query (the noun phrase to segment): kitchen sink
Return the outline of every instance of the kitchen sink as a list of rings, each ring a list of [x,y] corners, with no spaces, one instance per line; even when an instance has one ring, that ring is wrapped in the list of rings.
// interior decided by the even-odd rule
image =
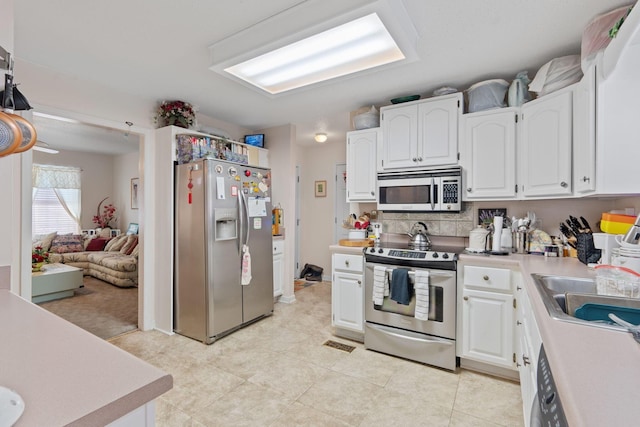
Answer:
[[[553,275],[531,274],[537,289],[548,312],[551,317],[558,320],[579,324],[627,332],[626,329],[620,326],[599,321],[590,321],[581,319],[574,316],[575,309],[579,306],[586,303],[602,304],[619,307],[640,308],[640,299],[615,297],[598,295],[596,289],[596,283],[594,279]]]

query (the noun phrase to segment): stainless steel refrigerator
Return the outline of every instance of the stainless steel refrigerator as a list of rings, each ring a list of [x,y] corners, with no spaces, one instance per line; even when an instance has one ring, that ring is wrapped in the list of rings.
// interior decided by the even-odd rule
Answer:
[[[214,159],[205,159],[190,163],[177,165],[175,171],[175,266],[174,289],[174,332],[209,344],[221,337],[249,323],[273,313],[272,211],[271,202],[270,170],[252,167]],[[250,263],[246,262],[247,253],[250,257]]]

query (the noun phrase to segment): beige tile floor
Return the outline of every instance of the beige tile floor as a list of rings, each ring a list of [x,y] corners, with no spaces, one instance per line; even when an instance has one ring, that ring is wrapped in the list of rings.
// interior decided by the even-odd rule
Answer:
[[[330,283],[322,282],[296,292],[296,302],[292,304],[277,303],[273,315],[234,333],[208,346],[179,335],[169,336],[156,331],[129,333],[110,340],[115,345],[171,373],[174,378],[174,388],[157,400],[157,426],[484,426],[522,426],[523,422],[519,384],[464,370],[454,373],[367,350],[362,344],[334,337],[331,326]],[[329,339],[357,347],[350,353],[322,345]]]

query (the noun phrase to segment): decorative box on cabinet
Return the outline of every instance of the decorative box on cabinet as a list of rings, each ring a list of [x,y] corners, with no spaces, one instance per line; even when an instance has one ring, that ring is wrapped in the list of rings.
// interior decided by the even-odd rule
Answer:
[[[283,294],[284,278],[284,248],[285,240],[273,240],[273,281],[274,297],[278,297]]]
[[[332,257],[332,324],[337,335],[362,341],[364,337],[364,259],[363,255],[340,253],[334,253]]]
[[[457,343],[462,366],[465,359],[512,370],[514,369],[514,333],[513,324],[515,307],[512,287],[511,270],[502,268],[485,267],[474,265],[459,265],[458,283],[459,305],[459,317]]]
[[[462,103],[462,93],[457,93],[413,102],[383,107],[381,109],[382,147],[379,167],[380,171],[432,166],[458,164],[458,129]]]
[[[377,155],[377,146],[380,139],[380,128],[373,128],[364,130],[349,132],[347,135],[347,161],[346,166],[347,174],[346,178],[347,192],[347,202],[363,202],[370,201],[375,202],[377,199],[377,177],[376,173]]]
[[[463,135],[462,135],[460,164],[463,168],[465,181],[463,196],[464,200],[470,200],[507,199],[516,197],[516,122],[519,109],[515,108],[506,108],[463,115],[462,123]]]

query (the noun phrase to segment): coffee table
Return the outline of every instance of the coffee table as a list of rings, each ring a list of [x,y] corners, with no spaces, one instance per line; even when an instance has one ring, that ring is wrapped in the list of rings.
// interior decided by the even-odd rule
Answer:
[[[74,290],[82,286],[83,282],[83,269],[61,264],[54,263],[43,266],[43,271],[32,273],[32,302],[37,303],[73,296]]]

